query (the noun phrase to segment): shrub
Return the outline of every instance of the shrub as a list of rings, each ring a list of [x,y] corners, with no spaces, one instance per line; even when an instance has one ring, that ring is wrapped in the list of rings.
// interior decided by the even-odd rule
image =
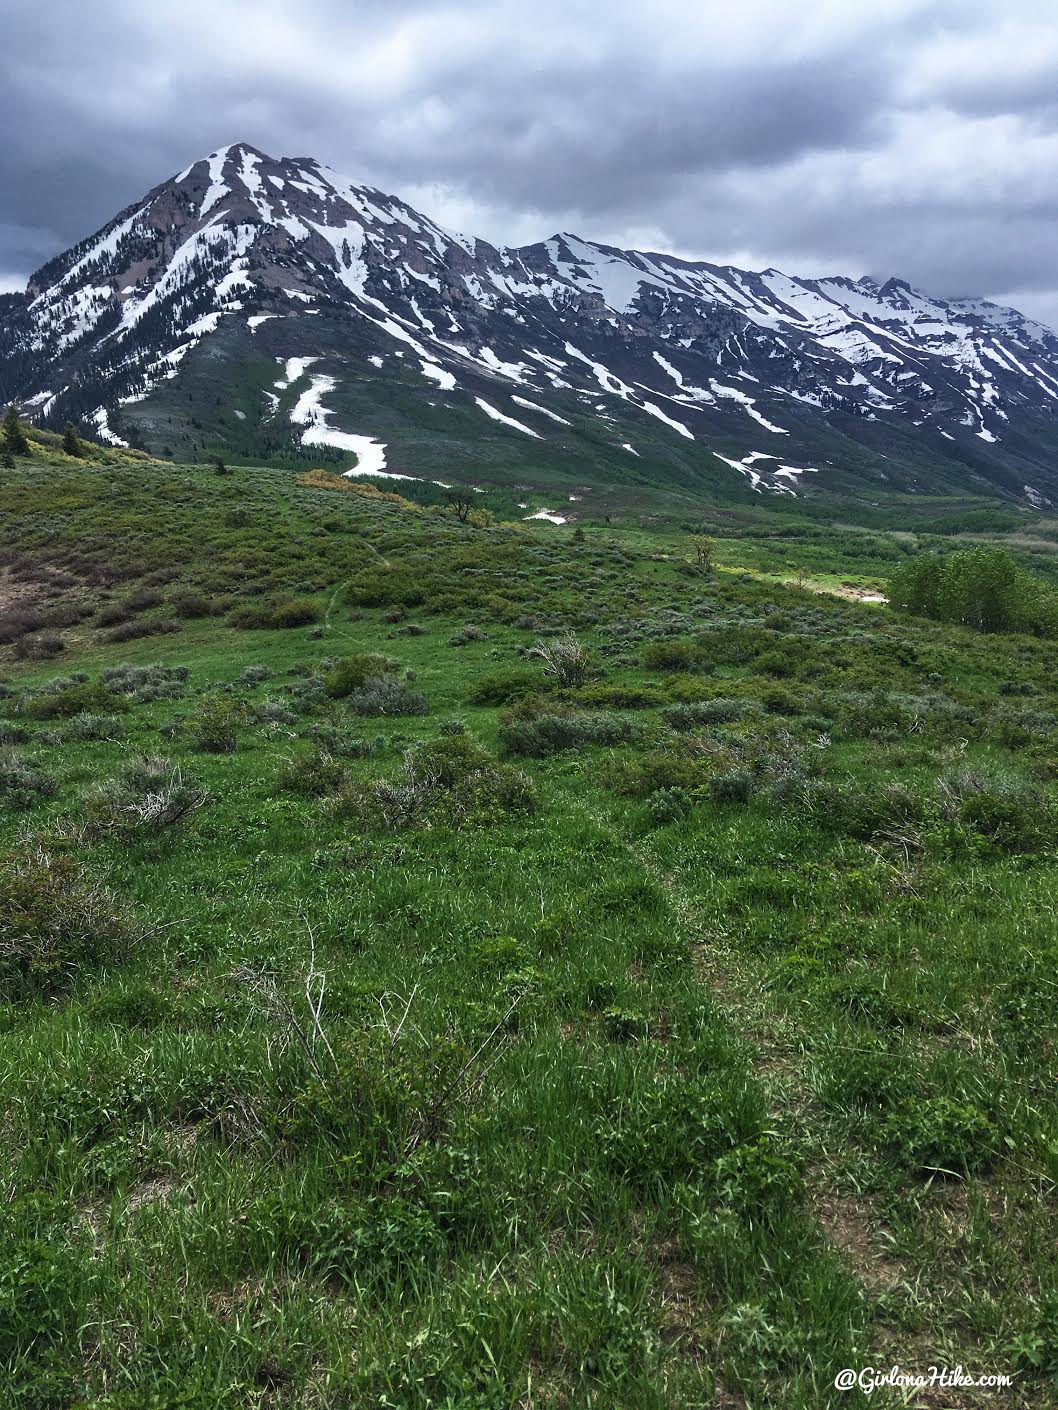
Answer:
[[[0,799],[7,805],[24,806],[35,799],[52,796],[59,790],[56,780],[46,773],[36,760],[25,758],[10,750],[0,749]]]
[[[238,607],[230,613],[227,619],[229,625],[240,630],[259,630],[268,629],[271,625],[271,607],[268,603]]]
[[[159,606],[162,601],[161,595],[156,591],[144,588],[130,594],[126,599],[106,606],[98,613],[97,622],[101,627],[125,623],[135,614]]]
[[[679,787],[657,789],[647,797],[646,804],[654,826],[665,826],[679,821],[688,816],[691,810],[691,800],[686,790]]]
[[[33,606],[18,606],[9,608],[0,619],[0,645],[9,645],[19,640],[22,636],[40,629],[46,623],[40,610]]]
[[[753,788],[752,774],[745,768],[738,768],[728,772],[715,775],[710,781],[709,788],[711,798],[717,803],[745,803],[749,801]]]
[[[554,688],[555,682],[533,671],[512,669],[483,675],[474,683],[467,696],[468,702],[476,705],[499,706],[508,704]]]
[[[212,615],[214,608],[212,600],[203,594],[191,591],[176,594],[171,600],[170,608],[175,616],[182,619],[191,620],[201,619]]]
[[[369,680],[379,679],[394,668],[393,664],[380,654],[359,654],[339,659],[324,677],[324,689],[327,696],[334,699],[347,697],[352,691],[361,687]]]
[[[791,716],[799,714],[804,708],[805,702],[803,698],[782,687],[774,686],[763,691],[760,698],[762,706],[767,713],[784,716]]]
[[[51,659],[61,654],[66,648],[65,640],[55,632],[42,632],[37,635],[22,636],[16,643],[13,650],[16,658],[28,660],[44,660]]]
[[[663,722],[679,732],[688,731],[700,726],[734,722],[753,716],[758,716],[763,712],[760,703],[754,699],[732,698],[716,698],[708,700],[668,707],[662,713]]]
[[[117,714],[98,714],[86,712],[73,717],[59,735],[59,743],[98,741],[114,741],[121,738],[124,730],[124,723]]]
[[[310,668],[304,667],[306,674],[299,674],[298,679],[284,687],[288,708],[299,715],[311,713],[325,703],[325,697],[322,678],[311,673]]]
[[[248,723],[248,712],[242,703],[230,697],[222,696],[212,696],[204,699],[189,722],[191,747],[197,751],[218,754],[235,752],[238,746],[238,733]]]
[[[769,651],[760,655],[754,662],[754,669],[758,673],[776,678],[787,678],[797,675],[798,661],[787,653],[780,651]]]
[[[632,709],[649,708],[662,705],[664,697],[653,687],[603,682],[595,682],[563,694],[562,698],[585,708],[622,709]]]
[[[643,664],[647,669],[665,672],[691,672],[698,668],[703,660],[700,648],[691,642],[676,640],[660,640],[649,643],[643,653]]]
[[[1012,773],[987,773],[979,769],[965,768],[941,776],[937,782],[941,810],[947,820],[989,840],[1000,850],[1013,853],[1030,852],[1053,844],[1058,825],[1054,803],[1036,787]]]
[[[540,639],[530,653],[543,659],[546,674],[565,687],[574,687],[584,684],[592,672],[592,664],[589,651],[573,632],[569,632],[564,636],[549,641]]]
[[[469,643],[486,639],[486,633],[482,628],[474,624],[466,624],[448,640],[450,646],[463,646]]]
[[[66,990],[84,970],[126,957],[134,936],[127,917],[101,887],[90,882],[71,858],[50,856],[46,852],[32,847],[0,856],[0,913],[4,918],[0,939],[0,994],[10,1000],[53,995]]]
[[[387,828],[402,828],[436,815],[455,825],[495,821],[532,812],[537,802],[531,781],[521,772],[495,759],[477,740],[467,734],[447,737],[418,746],[407,754],[401,774],[395,781],[377,779],[367,793],[353,793],[338,801],[337,810],[377,817]]]
[[[416,607],[424,603],[427,596],[427,588],[422,574],[406,569],[394,567],[364,570],[350,581],[348,589],[348,600],[352,606],[370,607],[393,606]]]
[[[86,799],[85,811],[88,827],[99,833],[133,834],[137,832],[157,833],[186,821],[208,801],[207,794],[193,782],[185,778],[180,767],[159,756],[142,756],[130,760],[116,777],[104,784]]]
[[[292,598],[278,602],[272,610],[268,626],[285,629],[315,623],[321,614],[318,607],[312,600],[301,598]]]
[[[319,744],[321,749],[336,757],[345,758],[363,758],[378,757],[385,753],[389,743],[384,736],[376,736],[368,738],[347,735],[330,724],[321,724],[312,727],[308,736]]]
[[[116,701],[103,683],[82,681],[63,685],[22,697],[18,705],[18,713],[28,719],[45,720],[66,718],[85,713],[101,712],[128,709],[124,702]]]
[[[345,767],[327,749],[317,748],[309,754],[286,759],[281,766],[277,778],[277,784],[282,790],[310,797],[320,797],[335,794],[343,787],[347,778]]]
[[[346,707],[353,713],[365,717],[409,716],[424,715],[428,712],[428,703],[425,694],[412,688],[407,684],[389,677],[369,679],[360,687],[351,691],[345,698]]]
[[[182,622],[175,620],[153,620],[151,621],[131,621],[107,633],[106,640],[112,643],[121,643],[131,640],[180,632],[183,628]]]
[[[508,716],[500,725],[499,736],[504,749],[509,753],[537,757],[544,757],[568,748],[623,744],[640,737],[642,728],[638,723],[623,716],[599,712],[591,714],[546,713],[525,717]]]
[[[96,617],[96,625],[102,627],[111,627],[128,622],[133,614],[124,602],[108,603],[100,609]]]
[[[692,755],[661,750],[651,750],[626,758],[612,760],[606,771],[606,784],[620,795],[644,799],[661,790],[680,790],[689,795],[707,786],[714,766],[709,759]]]
[[[229,615],[228,622],[234,627],[246,630],[275,629],[287,629],[310,624],[318,620],[321,610],[311,599],[289,598],[236,609]]]
[[[255,720],[268,724],[293,724],[299,719],[299,712],[288,702],[272,697],[267,697],[254,703],[249,707]]]
[[[103,670],[101,679],[109,692],[115,695],[127,696],[137,703],[145,703],[156,700],[176,698],[182,694],[191,671],[185,666],[169,666],[158,664],[143,666],[122,664]]]
[[[50,606],[47,612],[46,625],[50,627],[67,627],[76,625],[86,620],[92,615],[92,610],[86,603],[78,601],[65,601]]]
[[[234,686],[253,686],[264,682],[272,678],[273,672],[269,667],[262,665],[251,665],[243,668],[233,682]]]
[[[1058,727],[1058,718],[1050,712],[1017,708],[1009,705],[994,708],[988,723],[990,735],[1007,748],[1018,749],[1037,741],[1049,738]]]
[[[665,699],[663,703],[681,704],[686,703],[696,704],[712,698],[713,690],[703,675],[671,674],[666,679],[664,693]]]

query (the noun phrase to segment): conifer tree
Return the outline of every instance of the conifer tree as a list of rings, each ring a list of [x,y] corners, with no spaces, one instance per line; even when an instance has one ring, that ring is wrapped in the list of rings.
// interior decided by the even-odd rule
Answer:
[[[77,429],[72,422],[68,421],[65,424],[62,443],[62,448],[65,454],[74,457],[81,457],[82,449],[77,433]]]
[[[29,445],[24,431],[18,417],[17,409],[12,402],[6,409],[0,429],[0,440],[4,451],[12,456],[20,455],[25,456],[29,454]]]

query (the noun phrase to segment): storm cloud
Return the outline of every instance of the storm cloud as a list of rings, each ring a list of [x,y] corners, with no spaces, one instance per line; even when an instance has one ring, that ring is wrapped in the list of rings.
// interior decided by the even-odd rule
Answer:
[[[499,243],[525,243],[564,229],[607,242],[796,273],[896,274],[933,294],[993,296],[1058,324],[1058,16],[1032,0],[892,0],[717,3],[707,0],[327,0],[98,0],[15,0],[6,6],[0,110],[0,287],[22,287],[35,266],[94,230],[154,185],[222,144],[244,140],[276,156],[314,155],[351,179],[397,193],[444,223]]]

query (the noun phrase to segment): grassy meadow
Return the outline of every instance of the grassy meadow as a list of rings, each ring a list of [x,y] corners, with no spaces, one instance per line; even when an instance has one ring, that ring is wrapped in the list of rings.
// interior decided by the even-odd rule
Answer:
[[[698,567],[682,522],[515,526],[461,522],[445,509],[278,468],[215,472],[118,455],[81,464],[47,447],[0,477],[0,1403],[23,1410],[685,1410],[816,1410],[829,1406],[1052,1407],[1058,1399],[1058,1002],[1058,674],[1053,643],[914,621],[832,591],[879,588],[902,555],[950,536],[1025,536],[1025,523],[947,522],[920,536],[746,512],[712,517],[716,565]],[[961,1366],[972,1375],[1011,1374],[1009,1389],[835,1390],[841,1368]],[[1023,560],[1049,577],[1054,526],[1039,520]]]

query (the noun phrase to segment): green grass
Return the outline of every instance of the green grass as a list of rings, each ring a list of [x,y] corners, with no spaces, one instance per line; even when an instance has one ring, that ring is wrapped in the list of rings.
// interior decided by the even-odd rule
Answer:
[[[19,1407],[301,1407],[500,1410],[517,1407],[817,1407],[900,1402],[832,1388],[842,1367],[947,1364],[1017,1375],[1012,1391],[959,1403],[1049,1407],[1058,1387],[1055,1041],[1058,681],[1049,644],[919,623],[759,578],[781,549],[747,524],[721,542],[722,573],[698,573],[671,527],[529,533],[462,526],[440,511],[298,485],[286,472],[118,465],[80,470],[60,463],[23,466],[0,479],[5,691],[0,698],[0,1124],[8,1157],[0,1177],[0,1399]],[[813,568],[876,582],[889,534],[828,529]],[[593,679],[576,686],[548,677],[534,643],[573,630],[591,651]],[[292,600],[309,605],[296,627],[252,626]],[[180,628],[114,641],[115,624]],[[206,599],[208,615],[177,615],[191,595]]]

